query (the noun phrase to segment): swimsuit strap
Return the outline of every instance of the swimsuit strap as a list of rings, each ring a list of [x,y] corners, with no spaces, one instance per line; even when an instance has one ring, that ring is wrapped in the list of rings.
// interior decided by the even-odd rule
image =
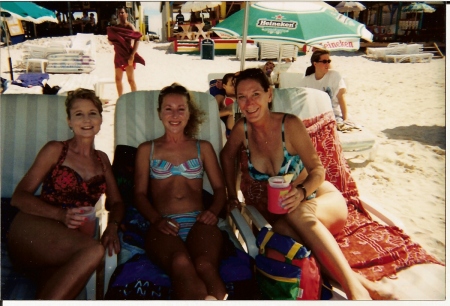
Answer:
[[[63,143],[63,148],[57,162],[56,167],[60,166],[64,161],[66,158],[68,151],[68,142],[66,141],[61,141],[62,145]]]
[[[154,141],[152,141],[151,148],[150,161],[152,160],[154,149]]]
[[[103,172],[106,172],[106,168],[101,158],[98,150],[95,150],[97,155],[97,158],[100,163],[102,166]]]
[[[284,127],[285,119],[287,115],[288,114],[284,114],[282,121],[282,139],[283,147],[283,151],[286,151],[285,140],[285,132],[284,134],[285,130]]]
[[[244,116],[243,120],[244,118],[244,127],[246,143],[246,150],[248,157],[250,164],[251,162],[250,157],[249,144],[248,137],[247,126],[246,119]]]
[[[69,148],[69,146],[68,141],[61,141],[63,145],[63,148],[57,163],[56,166],[57,167],[61,165],[65,160],[66,159]],[[102,167],[103,172],[106,172],[106,168],[101,158],[98,150],[95,150],[97,157],[97,159],[100,163]]]
[[[197,141],[197,145],[198,155],[198,159],[201,163],[201,159],[200,156],[201,158],[200,151],[200,143],[198,139]]]

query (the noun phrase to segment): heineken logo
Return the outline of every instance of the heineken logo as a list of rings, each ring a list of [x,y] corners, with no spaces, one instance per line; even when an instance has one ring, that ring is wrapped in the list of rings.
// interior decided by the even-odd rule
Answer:
[[[292,30],[297,28],[297,22],[293,21],[272,20],[266,19],[258,19],[257,24],[258,27],[270,27],[282,29],[292,29]]]

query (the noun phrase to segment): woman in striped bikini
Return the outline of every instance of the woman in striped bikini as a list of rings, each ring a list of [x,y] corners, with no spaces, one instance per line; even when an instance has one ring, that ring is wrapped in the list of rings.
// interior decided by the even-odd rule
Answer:
[[[138,148],[136,160],[135,179],[135,204],[140,213],[152,223],[146,238],[146,250],[149,257],[162,267],[171,278],[176,298],[181,299],[224,299],[227,292],[219,274],[219,262],[222,246],[222,235],[217,225],[218,220],[217,216],[225,204],[225,185],[214,149],[209,142],[194,138],[203,119],[204,114],[195,104],[186,88],[175,83],[162,89],[159,96],[158,107],[159,117],[165,128],[165,134],[155,140],[142,143]],[[202,202],[203,175],[206,171],[214,192],[213,201],[207,210]]]

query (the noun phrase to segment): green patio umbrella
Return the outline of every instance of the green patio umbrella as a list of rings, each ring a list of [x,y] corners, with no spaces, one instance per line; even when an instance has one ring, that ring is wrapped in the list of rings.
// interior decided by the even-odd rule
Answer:
[[[415,3],[412,3],[407,6],[403,7],[402,12],[413,13],[415,13],[415,20],[417,20],[417,13],[421,13],[423,17],[423,13],[431,13],[435,12],[435,8],[434,8],[429,5],[425,3],[417,2],[413,2]],[[421,25],[419,25],[419,28],[421,28]]]
[[[1,10],[10,13],[11,15],[19,20],[22,20],[32,22],[38,24],[45,22],[53,22],[57,23],[58,21],[54,12],[40,6],[32,2],[9,2],[1,1]]]
[[[364,27],[366,26],[354,20],[336,12],[329,10],[313,2],[258,2],[249,6],[248,30],[247,35],[248,39],[264,42],[270,42],[284,44],[295,44],[301,47],[305,45],[332,50],[335,51],[340,50],[355,51],[359,49],[359,45],[360,37],[371,42],[373,35]],[[245,19],[244,14],[246,9],[242,9],[227,18],[222,22],[211,29],[222,38],[237,38],[242,37]]]

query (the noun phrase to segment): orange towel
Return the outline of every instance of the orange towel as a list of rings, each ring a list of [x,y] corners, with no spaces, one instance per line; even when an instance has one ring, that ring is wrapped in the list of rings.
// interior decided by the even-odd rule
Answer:
[[[128,59],[133,49],[131,45],[131,40],[137,40],[143,35],[140,33],[132,30],[119,27],[111,26],[107,28],[107,34],[108,38],[113,44],[115,52],[114,62],[115,64],[115,68],[119,68],[128,65]],[[145,66],[145,61],[137,52],[134,57],[134,63],[139,63]]]

